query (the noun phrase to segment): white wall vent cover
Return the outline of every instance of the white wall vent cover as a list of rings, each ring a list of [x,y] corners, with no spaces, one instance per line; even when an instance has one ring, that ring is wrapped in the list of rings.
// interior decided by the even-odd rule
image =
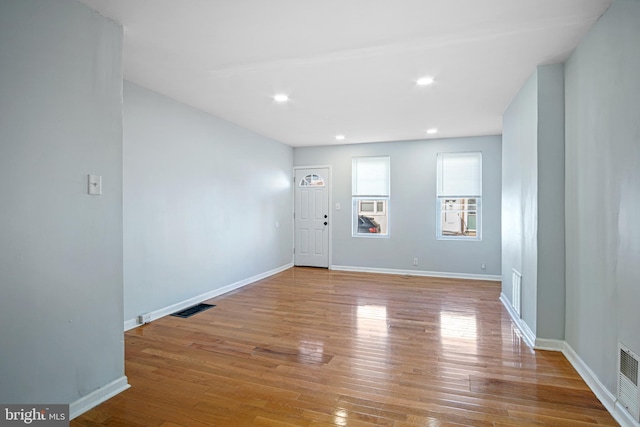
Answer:
[[[621,343],[619,343],[619,366],[618,393],[617,397],[619,402],[631,413],[635,420],[640,421],[640,396],[638,390],[638,370],[640,358]]]
[[[522,275],[516,270],[512,268],[512,305],[514,309],[518,316],[521,316],[521,289]]]

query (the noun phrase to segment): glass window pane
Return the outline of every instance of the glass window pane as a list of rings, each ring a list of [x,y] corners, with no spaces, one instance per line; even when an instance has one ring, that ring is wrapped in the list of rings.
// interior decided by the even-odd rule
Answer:
[[[479,236],[478,231],[479,222],[478,221],[478,211],[477,207],[479,199],[460,198],[458,199],[449,199],[439,198],[440,212],[440,231],[439,236],[444,237],[471,237],[475,238]]]
[[[388,235],[388,216],[386,206],[388,199],[383,200],[365,199],[354,198],[354,226],[353,235],[375,237]]]
[[[390,186],[390,156],[380,156],[378,157],[353,157],[352,162],[352,194],[353,236],[382,237],[387,237],[389,233],[388,209]]]
[[[323,179],[319,175],[313,174],[309,174],[302,178],[299,184],[300,187],[310,186],[319,187],[324,187],[325,183]]]
[[[372,201],[361,201],[360,204],[360,213],[365,213],[363,212],[371,213],[375,212],[374,206],[374,202]]]

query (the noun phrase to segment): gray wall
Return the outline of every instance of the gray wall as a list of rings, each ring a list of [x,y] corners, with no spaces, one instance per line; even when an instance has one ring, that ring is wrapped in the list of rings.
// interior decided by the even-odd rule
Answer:
[[[122,243],[122,130],[122,29],[72,0],[1,0],[0,5],[0,386],[0,403],[71,403],[112,381],[124,378],[122,318],[123,314]],[[103,176],[103,196],[87,196],[87,176],[90,172]]]
[[[535,335],[537,322],[537,274],[538,190],[537,146],[538,134],[538,75],[537,70],[526,82],[505,112],[503,118],[502,164],[502,293],[513,302],[512,289],[512,269],[516,269],[522,276],[521,316]]]
[[[564,122],[564,64],[538,66],[537,70],[538,78],[538,142],[537,146],[538,188],[537,265],[537,315],[536,336],[546,339],[564,340],[565,316],[565,221],[564,198],[564,153],[565,149],[564,142],[565,131]]]
[[[640,78],[640,0],[616,0],[583,40],[566,65],[566,175],[567,287],[566,340],[608,389],[615,394],[616,384],[617,340],[621,341],[640,355],[640,284],[637,271],[640,260],[640,228],[638,224],[640,209]]]
[[[565,302],[564,263],[564,112],[563,64],[539,66],[521,89],[508,108],[503,117],[502,226],[503,294],[512,302],[512,269],[516,269],[522,276],[521,317],[536,337],[547,339],[564,339],[564,306]]]
[[[500,234],[501,136],[490,136],[441,140],[411,141],[300,148],[294,150],[294,166],[321,165],[331,165],[333,174],[331,219],[332,223],[332,265],[351,267],[481,275],[500,275]],[[483,151],[482,241],[450,241],[436,240],[436,153],[453,151]],[[389,155],[391,160],[390,238],[375,238],[352,237],[351,180],[351,161],[353,156],[370,156]],[[413,258],[419,258],[419,266],[413,266]],[[340,203],[342,210],[335,210],[335,203]],[[486,270],[480,268],[484,262]]]
[[[292,148],[187,106],[126,81],[124,91],[124,273],[125,321],[144,313],[154,311],[292,263]]]

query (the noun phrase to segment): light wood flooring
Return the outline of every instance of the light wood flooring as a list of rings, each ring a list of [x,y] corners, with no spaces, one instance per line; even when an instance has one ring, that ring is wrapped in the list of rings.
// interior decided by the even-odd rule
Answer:
[[[308,268],[294,268],[207,302],[217,306],[187,319],[168,316],[125,333],[126,371],[131,388],[72,421],[71,426],[259,426],[491,426],[577,426],[617,424],[561,353],[530,350],[521,338],[499,300],[500,283],[494,282],[340,272]]]

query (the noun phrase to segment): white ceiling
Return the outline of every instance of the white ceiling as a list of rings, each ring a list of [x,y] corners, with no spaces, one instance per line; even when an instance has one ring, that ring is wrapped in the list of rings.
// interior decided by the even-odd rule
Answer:
[[[124,77],[128,80],[294,147],[334,144],[406,140],[492,134],[501,134],[502,115],[509,103],[537,65],[564,61],[612,0],[161,0],[80,0],[124,26]],[[416,78],[434,76],[435,84],[425,87],[416,86]],[[283,104],[273,101],[275,93],[288,93],[290,102]],[[426,128],[439,128],[437,135],[426,135]],[[335,141],[335,134],[345,134],[345,141]]]

